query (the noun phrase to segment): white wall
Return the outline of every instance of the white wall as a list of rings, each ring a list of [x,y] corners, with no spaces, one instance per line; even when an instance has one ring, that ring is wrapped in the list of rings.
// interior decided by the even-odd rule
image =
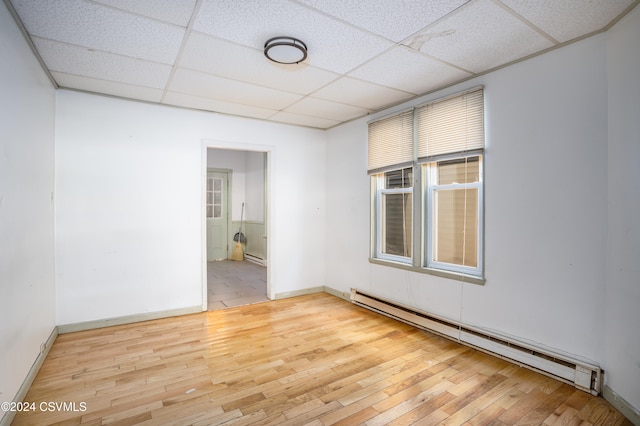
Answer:
[[[608,32],[609,145],[608,150],[608,260],[607,277],[605,362],[607,385],[636,409],[636,417],[640,411],[640,341],[637,328],[640,323],[640,156],[640,39],[640,8],[636,8]]]
[[[265,219],[264,213],[265,203],[265,170],[264,153],[258,152],[246,152],[246,201],[245,220],[259,222],[263,222]]]
[[[0,4],[0,87],[2,93],[0,100],[0,401],[11,401],[14,397],[39,353],[41,343],[45,342],[55,328],[54,277],[54,216],[52,196],[54,188],[54,133],[55,91],[16,26],[4,4]]]
[[[331,195],[327,205],[327,286],[343,291],[356,287],[449,318],[597,361],[603,361],[605,278],[607,209],[607,118],[606,35],[602,34],[421,98],[393,109],[398,110],[481,84],[485,86],[486,109],[485,216],[485,245],[486,283],[482,286],[368,263],[369,217],[369,181],[366,170],[367,120],[361,119],[329,131],[327,154],[327,193]],[[370,119],[389,114],[389,110],[376,115]]]
[[[269,268],[271,290],[275,294],[304,289],[324,284],[325,134],[320,131],[214,114],[128,101],[62,90],[57,95],[56,145],[56,189],[58,194],[56,208],[57,323],[65,324],[197,306],[202,304],[202,204],[203,166],[207,164],[203,144],[219,148],[244,150],[262,147],[270,153],[275,173],[271,187],[272,249]],[[309,250],[298,249],[300,235],[305,235]]]
[[[232,170],[231,183],[231,212],[232,220],[237,221],[241,220],[241,215],[242,203],[246,196],[246,151],[223,149],[210,149],[207,150],[207,164],[208,168],[228,169]]]
[[[327,251],[326,285],[334,289],[348,292],[352,288],[361,288],[369,284],[373,266],[368,263],[369,250],[370,208],[369,186],[370,182],[367,173],[367,127],[365,119],[360,119],[332,129],[328,131],[326,184],[327,188],[327,225],[326,229]],[[394,273],[400,272],[394,269]]]

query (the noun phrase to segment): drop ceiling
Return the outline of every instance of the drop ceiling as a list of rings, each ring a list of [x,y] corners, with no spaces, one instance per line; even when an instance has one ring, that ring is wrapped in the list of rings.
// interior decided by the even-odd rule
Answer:
[[[399,103],[606,29],[638,4],[638,0],[250,0],[5,0],[57,86],[126,98],[324,129]],[[276,36],[296,37],[308,45],[308,58],[300,64],[284,65],[271,62],[262,54],[265,41]]]

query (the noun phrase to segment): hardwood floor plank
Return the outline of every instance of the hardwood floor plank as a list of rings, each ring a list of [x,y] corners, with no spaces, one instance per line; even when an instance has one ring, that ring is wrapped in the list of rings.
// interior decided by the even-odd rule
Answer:
[[[627,425],[631,426],[631,422],[625,418],[606,401],[601,398],[590,398],[589,402],[579,411],[578,416],[581,419],[595,425]]]
[[[525,393],[520,390],[518,385],[515,390],[523,393],[523,397],[510,407],[501,415],[497,419],[506,424],[514,424],[523,417],[530,411],[538,405],[542,403],[544,399],[548,397],[547,394],[538,389],[531,389],[529,393]]]
[[[381,391],[375,393],[346,406],[343,406],[330,413],[319,418],[324,425],[331,425],[336,424],[369,407],[378,402],[382,401],[389,396],[385,393]]]
[[[86,411],[45,411],[17,413],[14,425],[95,425],[99,424],[186,425],[232,424],[237,425],[410,425],[447,424],[488,425],[539,424],[628,425],[628,421],[604,400],[547,377],[372,312],[327,294],[315,294],[234,308],[59,335],[25,399],[33,402],[63,401],[86,404]]]
[[[367,407],[333,424],[337,426],[350,426],[364,424],[368,420],[374,417],[379,414],[376,410],[371,407]]]
[[[381,413],[366,422],[368,425],[383,424],[387,424],[411,411],[443,393],[453,385],[450,381],[441,381],[412,397],[404,399],[393,406],[392,398],[387,399],[381,403],[372,406]],[[389,407],[383,412],[380,407]]]
[[[472,417],[462,425],[466,426],[486,426],[494,420],[505,411],[502,407],[492,404],[488,408],[484,409],[476,414],[476,415]]]
[[[396,426],[406,426],[416,424],[455,398],[455,396],[447,392],[444,392],[420,405],[403,415],[388,423],[389,425]]]
[[[573,393],[575,389],[565,384],[561,384],[558,388],[544,399],[541,403],[536,406],[518,421],[517,425],[525,426],[541,425],[547,417],[553,413],[557,407]]]

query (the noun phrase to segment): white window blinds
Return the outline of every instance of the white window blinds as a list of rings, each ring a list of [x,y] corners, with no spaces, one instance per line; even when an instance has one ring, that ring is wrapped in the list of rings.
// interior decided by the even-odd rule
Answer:
[[[369,145],[368,148],[368,168],[369,174],[374,174],[392,168],[400,168],[412,164],[414,156],[413,151],[413,110],[409,110],[404,112],[369,123],[368,134]]]
[[[417,119],[418,159],[422,162],[439,155],[450,153],[470,151],[484,148],[484,139],[483,88],[478,88],[450,98],[433,102],[417,108],[416,113]]]

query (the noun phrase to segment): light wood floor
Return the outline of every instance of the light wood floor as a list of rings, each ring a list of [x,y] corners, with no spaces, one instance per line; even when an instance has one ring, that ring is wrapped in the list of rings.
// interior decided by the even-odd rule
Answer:
[[[79,410],[85,402],[87,411],[19,413],[14,425],[77,424],[211,425],[215,424],[296,425],[408,425],[412,424],[525,425],[607,425],[630,424],[603,399],[477,351],[379,315],[332,296],[323,293],[167,319],[67,334],[58,337],[25,400],[38,403],[42,401],[75,402]]]

